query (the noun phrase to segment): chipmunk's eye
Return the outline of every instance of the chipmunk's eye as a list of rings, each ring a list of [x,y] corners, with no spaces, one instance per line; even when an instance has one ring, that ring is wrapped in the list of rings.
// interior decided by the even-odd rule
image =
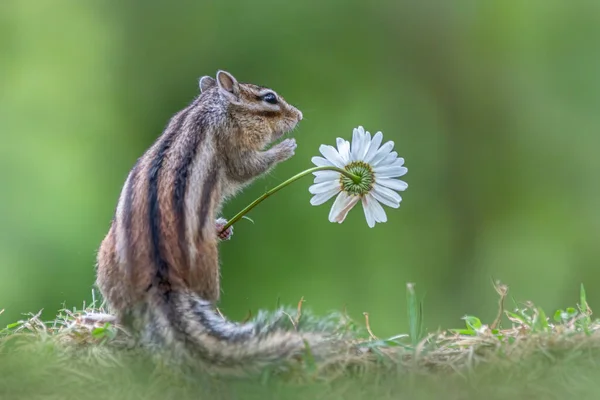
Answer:
[[[262,100],[268,103],[273,104],[277,104],[277,98],[275,94],[271,92],[269,92],[262,96]]]

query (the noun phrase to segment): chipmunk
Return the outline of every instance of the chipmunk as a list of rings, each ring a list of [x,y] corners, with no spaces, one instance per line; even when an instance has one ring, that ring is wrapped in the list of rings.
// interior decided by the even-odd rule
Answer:
[[[289,104],[273,90],[252,84],[240,83],[228,72],[218,71],[215,79],[204,75],[199,81],[200,95],[188,106],[173,116],[163,133],[136,163],[130,172],[123,187],[109,232],[102,242],[97,255],[97,284],[110,310],[116,314],[117,319],[137,332],[143,344],[171,348],[216,366],[253,366],[291,358],[303,352],[307,343],[314,347],[320,343],[321,336],[267,328],[250,323],[240,324],[226,320],[213,309],[220,296],[220,275],[218,253],[219,232],[224,224],[216,219],[223,202],[253,180],[294,155],[296,141],[290,137],[265,150],[266,146],[293,129],[303,117],[301,111]]]

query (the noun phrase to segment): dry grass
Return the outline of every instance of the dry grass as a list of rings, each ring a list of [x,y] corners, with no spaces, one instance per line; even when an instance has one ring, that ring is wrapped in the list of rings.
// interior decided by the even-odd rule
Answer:
[[[422,310],[412,286],[408,287],[409,334],[386,339],[377,338],[370,329],[367,314],[363,323],[355,323],[342,313],[317,318],[302,308],[302,300],[296,307],[273,313],[260,313],[255,319],[267,320],[291,329],[328,331],[335,335],[349,335],[358,350],[352,356],[344,355],[326,362],[315,363],[309,355],[286,374],[265,371],[261,376],[235,380],[207,375],[194,368],[183,369],[168,367],[140,351],[129,334],[112,322],[112,317],[101,308],[85,307],[81,310],[62,310],[54,321],[42,321],[38,314],[32,314],[0,331],[0,398],[36,398],[79,398],[84,395],[88,398],[189,398],[262,398],[273,395],[277,398],[414,398],[425,397],[464,398],[470,394],[491,396],[502,393],[513,397],[541,394],[551,398],[565,394],[583,397],[600,389],[596,364],[600,351],[600,322],[593,320],[582,286],[579,306],[558,311],[550,318],[531,302],[513,311],[505,311],[506,286],[496,285],[499,296],[499,316],[487,326],[473,316],[465,316],[465,328],[424,334],[420,325]],[[508,319],[508,327],[500,328],[503,315]]]

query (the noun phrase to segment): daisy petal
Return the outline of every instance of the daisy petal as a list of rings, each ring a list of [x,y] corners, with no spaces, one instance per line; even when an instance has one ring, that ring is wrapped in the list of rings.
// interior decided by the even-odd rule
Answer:
[[[358,201],[360,197],[355,195],[349,196],[346,192],[341,192],[337,197],[330,211],[329,218],[329,222],[335,222],[342,223],[346,217],[348,213],[354,206]]]
[[[320,205],[326,202],[338,193],[341,190],[337,187],[330,191],[317,194],[316,195],[312,197],[310,201],[311,205],[316,206]]]
[[[323,157],[315,156],[316,157],[312,157],[311,162],[317,166],[321,167],[322,166],[333,166],[333,163]]]
[[[371,139],[370,133],[364,129],[361,125],[357,129],[359,139],[357,145],[354,161],[363,161],[364,157],[368,151],[370,145]]]
[[[309,192],[312,194],[317,194],[327,192],[332,190],[336,188],[340,188],[340,186],[337,182],[328,180],[330,181],[328,181],[314,184],[309,187]]]
[[[385,166],[383,167],[375,167],[374,170],[376,178],[390,178],[404,176],[407,172],[407,167],[391,166]]]
[[[398,208],[402,199],[400,195],[394,191],[376,183],[373,187],[372,193],[377,196],[378,200],[390,207],[394,208]]]
[[[361,154],[362,154],[365,143],[364,137],[366,136],[364,132],[364,129],[361,125],[353,130],[353,135],[351,149],[351,161],[355,161],[359,160]]]
[[[360,160],[364,160],[364,159],[368,152],[371,144],[371,136],[370,132],[366,131],[365,130],[365,135],[363,136],[364,144],[364,148],[360,155]]]
[[[380,145],[381,145],[383,139],[383,135],[381,132],[377,132],[373,137],[370,144],[368,152],[365,155],[363,161],[367,163],[371,163],[371,161],[375,155],[376,155]]]
[[[365,197],[369,197],[369,202],[374,213],[375,218],[376,222],[383,223],[387,222],[387,216],[384,209],[383,208],[375,198],[369,194]]]
[[[371,161],[371,165],[376,166],[388,156],[393,148],[394,144],[394,142],[392,141],[388,141],[380,147],[377,151],[377,152]]]
[[[339,181],[340,175],[338,172],[332,171],[317,171],[312,173],[315,175],[314,181],[315,185],[317,183],[328,181]]]
[[[380,203],[392,208],[397,208],[401,205],[397,202],[392,201],[387,198],[380,195],[377,191],[373,190],[371,193],[374,198]]]
[[[363,207],[364,212],[367,223],[370,228],[373,228],[375,225],[375,219],[372,211],[366,198],[367,197],[363,197],[362,201]]]
[[[378,166],[385,166],[390,165],[395,162],[398,158],[398,153],[394,151],[390,153],[383,159],[383,160],[379,162]]]
[[[398,167],[402,167],[404,164],[404,159],[402,158],[398,158],[395,160],[387,166]]]
[[[344,163],[344,164],[348,164],[350,160],[350,143],[347,141],[341,138],[337,138],[337,148],[340,155]]]
[[[407,189],[408,185],[407,183],[401,180],[388,178],[381,178],[377,179],[377,184],[381,185],[394,190],[399,191],[403,191]]]
[[[386,218],[385,212],[379,203],[369,194],[362,197],[362,202],[363,208],[367,222],[368,226],[372,228],[375,226],[376,222],[383,222],[387,221],[387,216]]]
[[[320,145],[319,149],[323,156],[334,165],[339,168],[343,168],[344,167],[344,163],[342,158],[338,152],[333,146],[327,145]]]

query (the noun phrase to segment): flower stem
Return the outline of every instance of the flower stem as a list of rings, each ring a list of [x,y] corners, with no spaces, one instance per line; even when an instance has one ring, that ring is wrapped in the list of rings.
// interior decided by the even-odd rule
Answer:
[[[297,174],[278,185],[263,194],[238,213],[222,228],[221,232],[223,232],[235,223],[260,203],[267,198],[281,189],[299,179],[314,172],[319,171],[332,170],[344,175],[356,183],[360,183],[360,177],[347,171],[347,170],[333,166],[321,166],[311,168]]]

